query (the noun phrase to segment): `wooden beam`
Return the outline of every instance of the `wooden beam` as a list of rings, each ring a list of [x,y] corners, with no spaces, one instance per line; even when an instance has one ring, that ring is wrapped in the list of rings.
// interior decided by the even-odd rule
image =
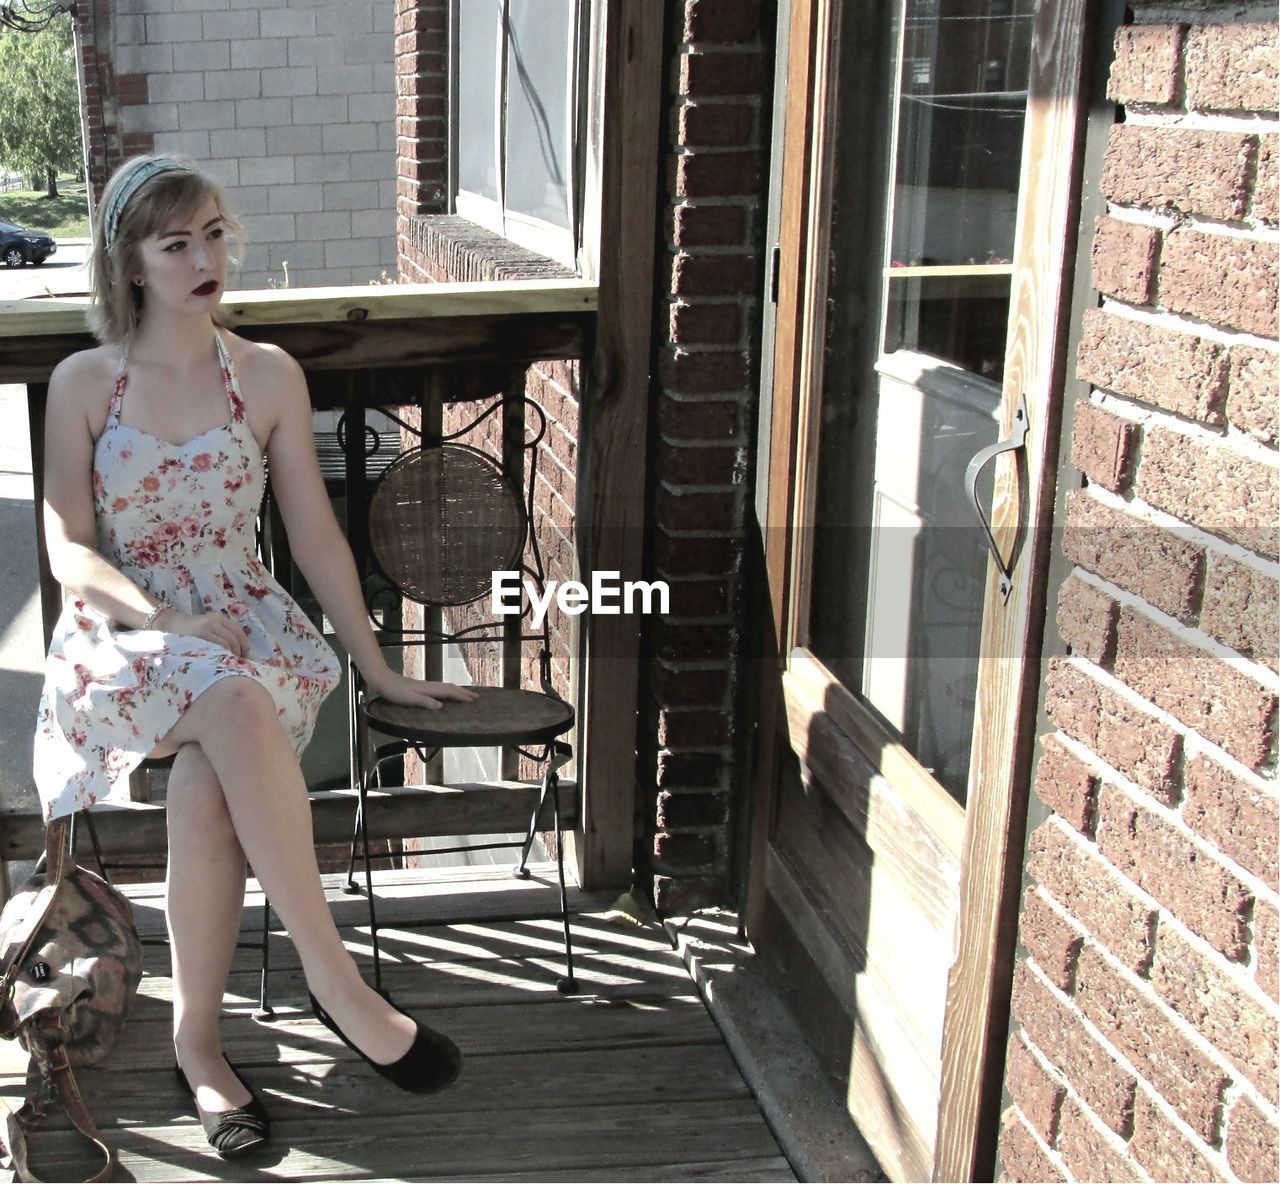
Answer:
[[[504,781],[443,786],[401,787],[369,792],[369,836],[374,839],[524,832],[538,799],[540,783]],[[93,808],[92,817],[104,850],[111,855],[161,855],[166,851],[166,813],[163,803],[101,803]],[[357,797],[352,788],[310,793],[316,844],[347,843],[351,837]],[[0,857],[7,861],[36,858],[44,849],[43,820],[36,813],[0,813]],[[563,823],[566,830],[576,825],[579,815],[577,785],[564,779],[560,784]],[[87,840],[80,843],[81,861],[92,867]],[[541,817],[545,830],[551,827],[549,804]]]
[[[622,579],[640,579],[645,521],[644,490],[647,426],[651,385],[652,317],[662,136],[664,6],[648,0],[609,0],[605,7],[602,134],[598,337],[593,372],[584,376],[582,435],[586,445],[578,480],[579,554],[584,581],[596,570],[619,572]],[[574,845],[580,883],[585,887],[626,886],[632,874],[636,726],[640,662],[639,631],[635,618],[620,616],[591,616],[583,630],[581,733],[586,739],[579,767],[586,798],[582,828]]]

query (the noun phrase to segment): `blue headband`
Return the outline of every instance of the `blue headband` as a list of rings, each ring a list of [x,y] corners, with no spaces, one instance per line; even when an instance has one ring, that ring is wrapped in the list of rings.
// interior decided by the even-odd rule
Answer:
[[[104,230],[107,249],[116,241],[120,221],[128,202],[146,182],[159,175],[169,172],[194,172],[190,166],[168,157],[157,157],[141,161],[119,185],[114,192],[104,214]]]

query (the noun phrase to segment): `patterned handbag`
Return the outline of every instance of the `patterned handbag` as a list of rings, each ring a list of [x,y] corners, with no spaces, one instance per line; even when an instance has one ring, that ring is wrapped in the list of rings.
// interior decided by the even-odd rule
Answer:
[[[72,1068],[96,1064],[106,1056],[126,1020],[141,977],[141,947],[128,900],[98,876],[74,864],[70,849],[70,821],[63,817],[47,825],[44,864],[6,904],[0,916],[0,1036],[17,1039],[39,1067],[43,1080],[36,1097],[29,1097],[16,1116],[5,1107],[3,1137],[18,1180],[38,1181],[28,1166],[24,1133],[35,1129],[45,1114],[45,1103],[56,1094],[75,1126],[100,1149],[106,1164],[91,1180],[106,1181],[115,1170],[115,1157],[102,1138],[78,1090]]]

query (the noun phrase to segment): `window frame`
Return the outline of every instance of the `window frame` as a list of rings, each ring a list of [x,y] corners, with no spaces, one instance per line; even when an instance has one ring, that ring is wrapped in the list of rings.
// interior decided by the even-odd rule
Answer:
[[[447,102],[448,196],[449,211],[512,242],[570,267],[585,277],[594,272],[596,251],[586,247],[593,204],[585,200],[593,177],[598,177],[598,148],[589,132],[598,126],[596,94],[599,88],[595,67],[600,23],[596,0],[573,0],[571,51],[569,57],[566,115],[568,147],[570,227],[565,228],[506,207],[506,149],[510,0],[497,0],[503,6],[500,23],[503,33],[495,75],[501,92],[495,105],[494,164],[500,199],[461,188],[458,172],[459,104],[459,7],[466,0],[448,0]]]

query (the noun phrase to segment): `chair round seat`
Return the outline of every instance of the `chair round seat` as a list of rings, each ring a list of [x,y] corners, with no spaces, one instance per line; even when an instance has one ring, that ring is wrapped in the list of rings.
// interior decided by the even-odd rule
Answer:
[[[568,731],[574,724],[574,708],[556,698],[539,692],[514,688],[470,687],[479,697],[470,703],[445,701],[439,709],[392,704],[376,698],[364,703],[363,710],[370,727],[406,740],[437,747],[530,744],[547,743]]]

